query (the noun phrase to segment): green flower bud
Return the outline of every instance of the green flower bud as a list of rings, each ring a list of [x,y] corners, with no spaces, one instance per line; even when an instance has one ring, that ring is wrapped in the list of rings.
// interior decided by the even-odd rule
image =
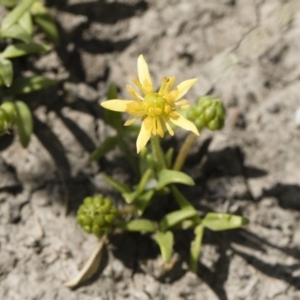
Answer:
[[[118,212],[116,208],[110,199],[101,195],[97,195],[93,197],[86,197],[83,202],[83,203],[79,208],[77,214],[77,221],[80,225],[86,232],[95,234],[99,238],[106,233],[108,233],[112,230],[114,223],[115,219],[117,218]]]
[[[191,108],[187,115],[187,118],[195,123],[196,126],[199,130],[205,127],[209,128],[211,130],[217,130],[221,129],[224,125],[224,121],[226,113],[223,103],[218,99],[214,98],[211,96],[206,96],[199,99],[197,104]]]

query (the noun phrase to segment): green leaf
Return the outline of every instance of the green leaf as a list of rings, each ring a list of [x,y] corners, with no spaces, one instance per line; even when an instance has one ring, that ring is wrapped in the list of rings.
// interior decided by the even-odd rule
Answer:
[[[138,192],[139,191],[134,190],[136,191],[130,192],[128,192],[122,193],[122,196],[126,202],[127,203],[129,204],[135,201],[140,195]]]
[[[25,103],[21,101],[16,101],[15,104],[17,118],[16,119],[16,123],[18,128],[18,132],[22,146],[25,148],[28,146],[33,129],[33,123],[31,111]]]
[[[147,219],[138,219],[134,220],[124,223],[121,228],[122,228],[127,231],[149,232],[155,232],[157,229],[157,224],[154,222]]]
[[[8,8],[13,8],[16,4],[16,0],[0,0],[0,5],[3,5]]]
[[[138,185],[134,191],[132,192],[123,193],[122,195],[126,202],[130,204],[131,203],[135,201],[138,197],[144,193],[146,186],[152,174],[152,170],[150,169],[148,169],[144,174],[141,179]]]
[[[27,44],[21,43],[16,43],[18,44],[13,44],[6,47],[4,51],[1,54],[2,57],[7,58],[13,58],[35,53],[47,52],[51,50],[52,47],[48,45],[44,44],[31,43]]]
[[[117,112],[105,109],[104,112],[104,116],[105,122],[114,128],[119,132],[121,132],[123,128],[122,114],[119,112]],[[118,98],[118,94],[116,85],[114,83],[110,83],[107,93],[107,99],[109,100]]]
[[[109,100],[113,99],[117,99],[118,98],[118,94],[117,87],[114,83],[110,83],[110,84],[107,91],[107,99]]]
[[[57,28],[54,20],[50,14],[47,8],[42,5],[42,3],[38,2],[32,6],[31,11],[34,21],[41,29],[45,34],[50,41],[56,45],[60,44],[59,43],[59,36]]]
[[[109,137],[96,149],[90,154],[89,159],[90,162],[93,161],[97,160],[104,156],[107,153],[114,149],[118,143],[118,137],[116,136],[112,137]]]
[[[190,254],[190,270],[195,273],[197,273],[198,266],[198,262],[200,254],[202,244],[203,234],[203,226],[201,225],[199,225],[194,229],[195,237],[191,245]]]
[[[121,132],[123,128],[122,113],[113,111],[106,109],[104,111],[104,117],[105,123],[111,126],[117,130],[117,132]]]
[[[191,177],[184,173],[179,171],[163,169],[163,170],[160,171],[158,177],[158,181],[157,190],[163,189],[166,186],[170,184],[179,183],[192,186],[194,183],[193,179]]]
[[[29,12],[30,11],[26,11],[21,17],[18,21],[18,24],[27,32],[29,36],[32,36],[33,34],[33,25],[31,16]]]
[[[172,256],[174,240],[173,233],[170,231],[166,231],[168,232],[158,232],[158,233],[154,235],[154,239],[157,243],[159,245],[161,254],[164,261],[165,262],[169,262]]]
[[[162,231],[164,231],[187,219],[193,217],[197,215],[197,214],[196,210],[189,207],[179,210],[175,211],[174,211],[168,214],[163,217],[160,223],[160,227]]]
[[[103,174],[103,179],[114,188],[121,193],[125,193],[130,192],[130,191],[129,187],[125,184],[105,174]]]
[[[2,20],[1,27],[2,30],[5,31],[11,27],[13,25],[21,18],[24,13],[28,11],[31,6],[36,0],[23,0]]]
[[[219,231],[238,228],[242,227],[248,224],[249,220],[241,216],[226,214],[212,213],[208,213],[203,220],[203,226],[210,229],[211,230],[215,231]]]
[[[0,76],[5,85],[8,87],[11,85],[13,78],[13,68],[12,63],[10,60],[0,57]]]
[[[5,30],[1,30],[0,35],[1,38],[11,38],[18,39],[26,43],[28,43],[31,41],[31,37],[19,24],[15,24]]]
[[[134,203],[138,210],[138,214],[141,215],[145,212],[144,211],[147,207],[154,194],[154,190],[149,190],[136,198]]]
[[[165,159],[167,167],[167,168],[171,168],[172,164],[172,161],[174,152],[174,148],[169,148],[165,155]]]
[[[9,93],[14,94],[25,94],[34,92],[47,87],[53,86],[57,84],[57,81],[52,79],[47,78],[42,76],[31,76],[33,77],[29,77],[19,78],[15,79],[13,83],[9,89],[8,90]]]

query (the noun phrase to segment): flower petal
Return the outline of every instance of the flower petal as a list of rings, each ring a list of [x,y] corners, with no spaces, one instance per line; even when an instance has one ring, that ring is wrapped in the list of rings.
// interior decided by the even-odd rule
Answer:
[[[170,118],[170,121],[174,124],[178,126],[183,128],[183,129],[191,131],[197,135],[199,135],[198,129],[196,127],[193,123],[185,118],[179,114],[176,113],[176,114],[178,118]]]
[[[143,120],[140,132],[137,139],[136,145],[137,149],[137,153],[138,153],[145,147],[151,136],[152,128],[153,127],[148,127],[150,128],[146,129],[146,125],[144,121]]]
[[[188,80],[187,80],[180,83],[175,89],[177,89],[178,94],[174,100],[175,101],[179,99],[185,95],[188,91],[195,83],[198,79],[196,78]]]
[[[134,118],[127,120],[124,124],[124,126],[129,126],[131,125],[136,121],[138,120],[135,118]]]
[[[121,112],[125,112],[127,108],[127,105],[133,102],[136,102],[133,100],[127,100],[114,99],[106,101],[105,101],[99,104],[103,107],[110,110]]]
[[[174,136],[174,132],[171,127],[169,123],[166,121],[164,122],[166,123],[164,123],[168,131],[171,136]]]
[[[147,63],[146,62],[142,54],[138,58],[137,64],[138,68],[138,77],[141,84],[144,88],[148,87],[149,89],[149,84],[152,88],[153,86]]]

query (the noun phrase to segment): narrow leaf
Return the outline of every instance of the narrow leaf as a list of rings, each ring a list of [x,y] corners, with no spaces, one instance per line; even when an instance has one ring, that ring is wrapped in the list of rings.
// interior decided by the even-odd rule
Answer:
[[[1,30],[0,35],[1,38],[11,38],[18,39],[26,43],[28,43],[31,41],[31,37],[19,24],[15,24],[5,30]]]
[[[24,13],[28,11],[31,6],[36,0],[23,0],[4,18],[1,24],[1,29],[4,31],[8,29],[13,25],[21,18]]]
[[[198,262],[200,254],[202,244],[203,234],[203,226],[201,225],[199,225],[194,229],[195,237],[191,245],[190,254],[190,270],[195,273],[197,273],[198,266]]]
[[[249,223],[248,219],[245,218],[241,216],[226,214],[212,213],[208,213],[203,220],[203,226],[208,228],[214,231],[219,231],[238,228],[242,227],[248,224]]]
[[[111,83],[110,84],[107,91],[107,99],[109,100],[113,99],[117,99],[118,98],[118,94],[117,87],[113,82]]]
[[[179,171],[163,169],[164,170],[161,170],[158,176],[158,181],[157,190],[163,189],[166,186],[170,184],[179,183],[192,186],[194,183],[193,179],[191,177],[184,173]]]
[[[0,76],[5,85],[8,87],[11,85],[13,78],[13,69],[12,62],[9,60],[1,57],[0,60]]]
[[[146,232],[155,232],[157,229],[157,224],[154,222],[147,219],[136,219],[123,224],[122,228],[127,231],[131,231]]]
[[[99,159],[112,150],[118,145],[118,137],[116,136],[112,137],[110,137],[105,140],[100,146],[91,153],[89,157],[89,161],[95,161]]]
[[[82,269],[75,278],[72,279],[65,283],[65,287],[73,288],[77,286],[93,276],[99,268],[102,258],[103,250],[106,237],[105,237],[100,240],[100,241],[97,246],[92,253],[92,254]]]
[[[25,148],[28,146],[31,136],[33,129],[33,123],[31,111],[25,103],[21,101],[17,101],[15,102],[16,114],[16,123],[18,128],[18,132],[22,146]]]
[[[164,262],[168,262],[171,260],[173,249],[174,240],[173,233],[170,231],[166,231],[168,232],[158,232],[158,233],[154,235],[154,239],[157,243],[159,246],[162,257],[164,261]]]
[[[47,78],[42,76],[32,76],[34,77],[29,77],[19,78],[15,79],[13,83],[9,89],[8,92],[12,94],[25,94],[40,90],[41,89],[52,86],[57,84],[57,81],[52,79]]]
[[[59,43],[59,36],[57,28],[54,20],[48,10],[42,3],[38,2],[32,6],[31,11],[34,21],[41,29],[45,34],[50,41],[56,45],[60,44]]]
[[[39,53],[46,52],[50,51],[52,47],[48,45],[44,44],[31,43],[27,44],[22,43],[18,43],[16,44],[12,44],[5,48],[5,49],[1,54],[2,57],[7,58],[13,58],[22,56],[34,53]]]
[[[188,207],[183,209],[172,212],[164,216],[160,223],[160,227],[162,231],[164,231],[189,218],[196,216],[197,212],[196,213],[195,209],[191,209]]]
[[[125,184],[105,174],[103,174],[103,179],[114,188],[121,193],[126,193],[130,192],[130,191],[129,187]]]

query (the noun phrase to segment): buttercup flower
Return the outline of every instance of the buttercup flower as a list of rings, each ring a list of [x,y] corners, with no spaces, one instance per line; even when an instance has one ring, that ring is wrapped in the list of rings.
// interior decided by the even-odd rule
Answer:
[[[170,125],[170,122],[185,129],[193,132],[198,135],[200,135],[195,125],[177,112],[178,109],[185,109],[190,108],[186,100],[180,100],[195,83],[198,79],[192,79],[184,81],[172,89],[171,89],[175,81],[175,77],[163,77],[160,89],[155,93],[147,63],[142,55],[140,55],[137,62],[138,70],[138,79],[133,77],[132,81],[145,96],[142,96],[134,90],[132,86],[127,85],[127,89],[130,94],[136,100],[125,100],[115,99],[106,101],[101,103],[102,106],[107,109],[120,112],[128,112],[132,117],[123,125],[128,126],[140,119],[142,120],[141,130],[138,136],[136,144],[138,153],[144,148],[152,135],[164,136],[164,131],[167,130],[170,135],[175,135]]]

